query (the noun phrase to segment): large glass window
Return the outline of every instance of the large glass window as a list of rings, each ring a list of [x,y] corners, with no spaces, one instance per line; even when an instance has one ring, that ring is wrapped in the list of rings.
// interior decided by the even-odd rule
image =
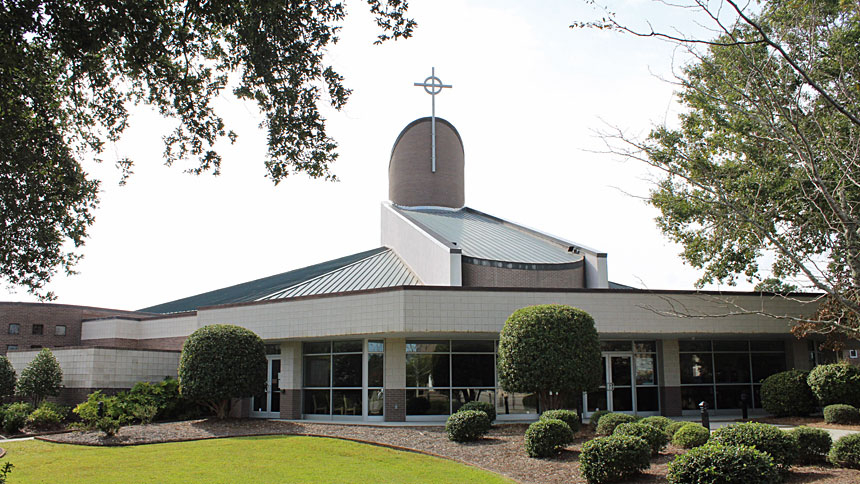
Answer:
[[[706,401],[711,409],[739,409],[745,399],[750,407],[761,408],[759,393],[761,381],[771,375],[786,370],[785,342],[777,340],[679,340],[682,408],[686,410],[697,410],[700,402]]]
[[[368,391],[368,415],[382,415],[383,407],[382,387],[384,346],[381,341],[368,341],[368,351],[364,352],[364,340],[347,340],[345,341],[317,342],[303,342],[304,394],[304,413],[313,415],[358,416],[363,415],[363,394],[365,390],[363,382],[365,357],[367,359]]]

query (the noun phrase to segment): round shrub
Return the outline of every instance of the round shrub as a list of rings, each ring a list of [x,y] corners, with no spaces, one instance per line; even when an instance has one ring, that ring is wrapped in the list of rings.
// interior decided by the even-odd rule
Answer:
[[[27,417],[26,424],[36,429],[43,430],[52,429],[58,427],[62,419],[60,414],[47,407],[42,406],[34,411]]]
[[[847,424],[851,424],[860,421],[860,410],[850,405],[840,404],[827,405],[823,410],[824,421],[828,423]]]
[[[647,424],[655,427],[664,432],[665,432],[668,426],[674,422],[670,419],[663,416],[651,416],[643,418],[638,421],[640,423]]]
[[[540,417],[541,420],[552,419],[560,420],[566,423],[574,433],[580,430],[580,424],[579,417],[576,411],[572,410],[547,410]]]
[[[787,470],[793,462],[796,449],[794,440],[785,432],[772,425],[754,422],[748,422],[728,426],[718,429],[712,433],[710,440],[716,443],[735,445],[754,446],[757,450],[767,453],[772,457],[775,464],[780,470]]]
[[[808,376],[807,381],[813,393],[824,407],[832,404],[847,404],[860,408],[860,368],[848,364],[840,363],[834,364],[820,365],[812,369]]]
[[[793,416],[806,416],[813,412],[817,405],[816,399],[807,382],[808,372],[797,370],[789,370],[769,376],[761,384],[761,402],[764,410],[778,417]]]
[[[593,412],[589,420],[590,425],[596,429],[600,419],[604,416],[613,413],[608,410],[598,410]]]
[[[828,460],[835,465],[843,467],[860,468],[860,434],[849,434],[838,439],[832,446],[828,455]]]
[[[18,433],[20,430],[26,423],[29,416],[33,411],[33,407],[29,403],[17,402],[6,406],[3,413],[4,415],[2,424],[4,432],[7,434],[11,434]]]
[[[657,455],[664,449],[668,443],[668,439],[664,432],[654,426],[638,422],[619,424],[614,430],[612,435],[618,435],[639,437],[646,441],[649,445],[652,455]]]
[[[446,431],[449,439],[456,442],[464,442],[476,440],[480,438],[488,432],[491,427],[491,422],[488,416],[485,412],[478,410],[460,410],[449,417],[446,424]]]
[[[617,426],[624,423],[631,423],[637,420],[634,416],[620,413],[609,413],[601,417],[596,428],[596,433],[600,435],[607,436],[612,434]]]
[[[580,471],[589,484],[601,484],[626,478],[650,467],[650,460],[651,450],[647,442],[639,437],[624,435],[612,435],[612,436],[593,439],[583,444],[579,458],[580,466]]]
[[[671,442],[676,432],[682,427],[688,424],[694,422],[679,421],[675,421],[670,424],[666,427],[665,431]]]
[[[708,442],[710,435],[709,430],[703,426],[692,422],[688,422],[677,430],[674,435],[672,441],[673,445],[687,449],[689,449],[701,446]]]
[[[771,456],[752,447],[710,443],[691,450],[684,454],[678,455],[668,466],[667,481],[673,484],[687,484],[691,483],[712,484],[775,484],[781,482],[781,478]]]
[[[561,420],[547,419],[532,423],[528,428],[525,434],[525,446],[527,454],[531,457],[550,457],[556,454],[573,440],[573,433],[569,426]]]
[[[824,461],[832,445],[832,440],[830,435],[826,430],[804,426],[800,426],[789,432],[790,436],[794,439],[797,451],[796,455],[795,462],[799,464],[810,464]]]
[[[476,401],[470,401],[461,406],[457,411],[475,410],[482,411],[487,414],[491,423],[496,419],[496,410],[494,405],[490,403],[486,402]]]

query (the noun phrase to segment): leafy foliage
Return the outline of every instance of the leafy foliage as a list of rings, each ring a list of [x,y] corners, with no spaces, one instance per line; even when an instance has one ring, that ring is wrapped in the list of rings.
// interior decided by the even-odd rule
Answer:
[[[510,392],[539,393],[542,409],[557,409],[562,405],[564,394],[576,395],[596,389],[600,383],[601,355],[598,337],[593,318],[587,313],[573,307],[561,305],[540,305],[519,309],[508,318],[500,334],[498,365],[499,381],[503,389]]]
[[[630,436],[612,435],[612,436],[593,439],[583,444],[580,456],[580,471],[589,484],[601,484],[624,479],[650,467],[650,460],[651,451],[647,442],[639,437]]]
[[[632,436],[641,438],[647,442],[651,450],[652,455],[658,455],[668,445],[668,439],[664,432],[654,426],[638,422],[619,424],[612,433],[613,436]]]
[[[589,422],[592,426],[592,427],[596,429],[599,423],[599,421],[603,416],[613,412],[606,410],[598,410],[593,412],[590,418]]]
[[[609,413],[602,416],[597,424],[596,431],[597,434],[607,436],[612,434],[617,426],[621,424],[634,422],[638,419],[631,415],[619,413]]]
[[[850,405],[838,404],[832,404],[823,408],[823,416],[826,423],[847,424],[852,424],[860,422],[860,409]]]
[[[754,422],[750,422],[731,425],[715,430],[711,436],[710,442],[730,445],[755,447],[759,451],[769,454],[773,459],[775,465],[781,470],[787,470],[793,462],[796,450],[795,441],[787,433],[772,425]]]
[[[0,398],[11,396],[15,393],[17,378],[14,368],[8,358],[4,355],[0,355]]]
[[[565,422],[555,419],[543,419],[532,423],[525,432],[525,448],[528,455],[534,458],[552,457],[557,454],[574,439],[573,432]]]
[[[470,410],[460,410],[448,417],[446,424],[446,432],[449,439],[456,442],[464,442],[478,440],[490,430],[491,426],[491,421],[486,413],[480,410]]]
[[[855,468],[860,469],[860,434],[850,434],[842,437],[833,444],[828,455],[828,461],[835,465],[843,467]]]
[[[129,104],[142,102],[155,108],[174,128],[165,138],[165,162],[169,165],[191,158],[190,173],[220,172],[221,157],[215,146],[222,140],[233,141],[237,138],[214,108],[214,101],[229,85],[237,98],[255,103],[265,118],[261,125],[268,131],[267,173],[275,184],[293,172],[334,179],[329,167],[337,158],[335,141],[328,136],[320,107],[324,103],[341,110],[351,93],[336,70],[324,61],[325,50],[338,41],[338,31],[347,13],[345,3],[320,0],[304,2],[196,1],[168,0],[157,2],[71,2],[43,0],[6,2],[0,8],[0,80],[0,200],[0,271],[9,282],[48,298],[54,296],[43,288],[58,268],[70,271],[79,257],[63,245],[79,246],[84,242],[98,198],[98,184],[81,169],[82,158],[103,152],[106,143],[116,141],[129,124]],[[380,32],[376,42],[410,37],[416,24],[406,16],[406,0],[367,0]],[[128,176],[132,161],[126,158],[117,161]]]
[[[43,348],[27,366],[22,371],[17,383],[17,394],[30,398],[33,402],[34,406],[38,406],[47,396],[58,396],[62,381],[63,373],[59,363],[49,348]]]
[[[670,440],[672,440],[677,431],[684,426],[690,423],[685,421],[675,421],[668,425],[665,431]]]
[[[761,390],[761,399],[763,410],[780,417],[789,416],[807,416],[816,409],[816,400],[807,382],[808,372],[797,370],[789,370],[769,376],[762,383]]]
[[[807,381],[813,393],[823,406],[834,404],[843,404],[852,405],[856,407],[860,406],[860,368],[844,363],[818,365],[810,371]]]
[[[650,425],[655,427],[664,432],[665,432],[669,425],[673,423],[673,421],[667,417],[661,416],[651,416],[640,419],[638,422],[644,424]]]
[[[213,410],[220,419],[226,417],[230,399],[248,397],[262,393],[265,389],[267,374],[267,363],[264,343],[260,337],[248,329],[232,325],[209,325],[194,331],[186,340],[183,346],[178,369],[181,395],[193,401],[199,401]]]
[[[487,402],[475,401],[471,401],[462,405],[458,410],[458,412],[468,410],[477,410],[482,411],[487,414],[492,423],[496,418],[496,411],[495,406],[491,403]]]
[[[77,405],[72,411],[82,420],[84,428],[97,428],[100,420],[105,419],[115,421],[117,426],[119,426],[130,421],[131,417],[126,413],[126,409],[117,396],[107,396],[101,391],[96,391],[88,395],[87,400]]]
[[[795,462],[799,464],[812,464],[824,461],[832,445],[832,439],[829,433],[825,430],[817,428],[804,426],[799,426],[789,432],[792,438],[795,440],[797,452]]]
[[[728,445],[713,443],[709,443],[677,456],[668,466],[667,481],[673,484],[703,483],[738,484],[777,484],[782,480],[771,456],[752,447],[740,445]]]
[[[16,402],[5,406],[3,410],[3,431],[7,434],[14,434],[19,432],[25,425],[29,416],[33,411],[33,407],[29,403],[23,402]]]
[[[580,422],[579,417],[576,411],[572,410],[556,409],[558,410],[548,410],[542,413],[540,417],[541,420],[552,419],[560,420],[566,423],[570,428],[573,433],[579,431],[580,427]]]
[[[706,444],[710,437],[710,431],[702,425],[690,422],[688,422],[679,428],[674,434],[672,438],[673,445],[688,449],[700,446]]]
[[[28,415],[26,422],[28,426],[41,430],[48,430],[56,428],[59,426],[62,420],[62,416],[50,407],[41,406]]]

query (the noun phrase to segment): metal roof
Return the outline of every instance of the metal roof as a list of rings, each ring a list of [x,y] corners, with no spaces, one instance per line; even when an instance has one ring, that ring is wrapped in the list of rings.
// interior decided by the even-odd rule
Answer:
[[[260,298],[257,300],[269,300],[311,295],[354,291],[396,286],[413,285],[420,285],[421,281],[390,248],[361,260],[285,289]]]
[[[443,240],[454,244],[461,249],[464,256],[485,260],[532,264],[564,264],[582,261],[583,255],[568,250],[567,246],[549,236],[466,207],[456,210],[449,210],[429,208],[411,209],[396,207],[399,212]]]

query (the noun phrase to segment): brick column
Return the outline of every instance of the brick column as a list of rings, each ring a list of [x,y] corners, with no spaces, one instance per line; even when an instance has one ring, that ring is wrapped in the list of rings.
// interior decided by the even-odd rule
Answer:
[[[302,418],[301,394],[302,378],[302,351],[301,342],[297,341],[289,341],[281,344],[281,370],[279,380],[279,389],[281,393],[280,408],[280,418],[293,420]]]
[[[661,413],[665,416],[679,416],[682,414],[680,381],[680,366],[679,345],[677,339],[661,340],[662,346],[661,359],[661,372],[662,382],[660,386],[661,402]]]
[[[384,420],[391,422],[402,422],[406,420],[406,392],[405,387],[406,381],[405,338],[388,338],[385,342],[385,347],[384,402]]]

